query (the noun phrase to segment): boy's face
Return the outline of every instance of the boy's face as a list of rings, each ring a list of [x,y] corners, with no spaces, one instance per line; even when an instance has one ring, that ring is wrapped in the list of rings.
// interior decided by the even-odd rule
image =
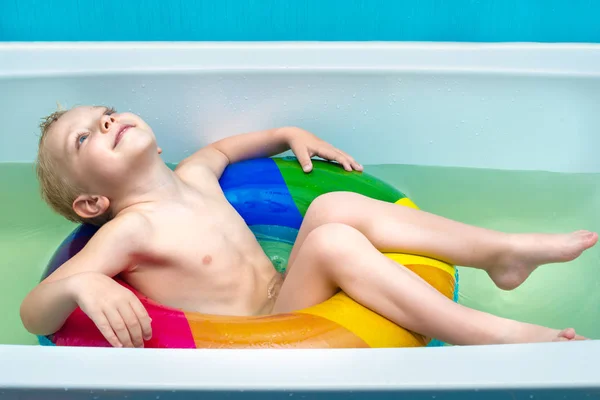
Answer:
[[[77,185],[88,191],[108,196],[112,195],[111,190],[117,186],[119,181],[126,180],[131,171],[147,165],[149,156],[160,152],[152,129],[137,115],[130,113],[116,113],[105,107],[84,106],[75,108],[62,115],[51,127],[46,143],[47,148],[58,160],[60,166],[70,179],[74,180]]]

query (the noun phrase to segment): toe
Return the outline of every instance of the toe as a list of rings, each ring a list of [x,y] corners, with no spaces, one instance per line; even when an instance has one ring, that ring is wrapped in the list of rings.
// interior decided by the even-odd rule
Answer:
[[[563,330],[558,334],[559,339],[561,338],[567,340],[572,340],[575,338],[576,334],[574,329],[572,328],[568,328]]]

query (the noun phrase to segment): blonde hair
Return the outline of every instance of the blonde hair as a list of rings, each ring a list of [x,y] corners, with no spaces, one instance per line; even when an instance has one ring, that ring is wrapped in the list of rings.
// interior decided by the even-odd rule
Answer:
[[[110,219],[110,211],[104,214],[92,219],[83,218],[76,213],[73,208],[73,203],[80,194],[84,193],[83,189],[79,187],[65,177],[58,168],[57,159],[45,146],[48,133],[53,123],[65,114],[68,110],[62,109],[59,104],[59,109],[51,114],[42,118],[40,125],[41,135],[39,140],[38,155],[36,163],[36,172],[40,187],[41,195],[43,199],[52,209],[72,222],[81,223],[90,223],[96,225],[102,225]]]

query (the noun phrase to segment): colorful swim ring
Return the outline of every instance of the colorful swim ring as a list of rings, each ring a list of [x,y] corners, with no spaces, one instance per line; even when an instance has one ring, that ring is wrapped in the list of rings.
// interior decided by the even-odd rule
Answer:
[[[165,307],[143,296],[117,277],[116,281],[131,290],[139,297],[152,319],[153,336],[144,346],[154,348],[335,348],[416,347],[430,345],[437,342],[406,330],[359,304],[341,292],[321,304],[291,313],[256,317],[238,317],[207,315]],[[347,172],[334,164],[316,160],[311,174],[305,174],[294,157],[251,160],[230,165],[225,171],[220,182],[226,197],[248,224],[277,270],[285,271],[288,256],[308,206],[317,196],[330,191],[353,191],[381,200],[404,206],[417,208],[415,204],[398,190],[366,173]],[[430,258],[404,254],[386,253],[388,257],[404,265],[419,275],[444,295],[453,300],[457,298],[456,270],[453,266]],[[91,321],[78,307],[71,315],[61,329],[52,335],[38,337],[41,345],[76,346],[110,346]],[[51,259],[41,279],[48,275],[83,248],[98,228],[88,225],[80,225],[64,240]]]

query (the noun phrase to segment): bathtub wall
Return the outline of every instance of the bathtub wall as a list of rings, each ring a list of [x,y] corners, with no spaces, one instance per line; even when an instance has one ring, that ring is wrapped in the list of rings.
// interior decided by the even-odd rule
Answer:
[[[122,111],[138,112],[155,130],[165,161],[176,162],[209,142],[240,132],[289,125],[304,127],[356,156],[364,164],[409,164],[570,172],[599,172],[600,127],[600,45],[351,44],[265,43],[243,44],[93,44],[57,43],[49,44],[0,44],[0,119],[4,122],[0,130],[0,162],[32,162],[36,154],[39,118],[57,109],[57,102],[67,107],[83,104],[111,105]]]

